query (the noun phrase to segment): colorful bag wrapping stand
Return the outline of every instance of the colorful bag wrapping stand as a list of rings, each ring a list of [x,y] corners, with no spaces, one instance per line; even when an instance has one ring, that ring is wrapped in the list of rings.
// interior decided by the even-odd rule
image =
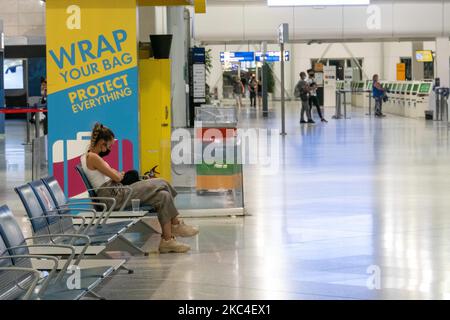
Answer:
[[[100,122],[114,131],[117,141],[114,145],[111,155],[106,159],[110,165],[120,171],[126,171],[139,167],[138,100],[137,41],[137,19],[136,0],[48,0],[46,4],[47,26],[48,109],[49,117],[49,175],[55,175],[69,196],[75,196],[85,191],[82,181],[75,172],[75,166],[80,163],[80,156],[87,151],[89,143],[89,135],[95,123]]]

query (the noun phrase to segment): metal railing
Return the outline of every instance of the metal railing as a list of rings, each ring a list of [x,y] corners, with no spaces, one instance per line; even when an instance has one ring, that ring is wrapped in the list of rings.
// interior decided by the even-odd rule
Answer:
[[[39,179],[46,175],[48,171],[48,164],[47,141],[47,135],[41,135],[41,124],[40,117],[41,113],[35,113],[35,138],[31,141],[32,151],[32,179],[34,180]]]
[[[347,116],[347,93],[351,93],[353,91],[347,90],[336,90],[336,112],[334,116],[331,118],[336,119],[349,119]],[[343,115],[342,113],[342,108],[344,113]],[[343,103],[343,109],[342,106],[342,101]]]

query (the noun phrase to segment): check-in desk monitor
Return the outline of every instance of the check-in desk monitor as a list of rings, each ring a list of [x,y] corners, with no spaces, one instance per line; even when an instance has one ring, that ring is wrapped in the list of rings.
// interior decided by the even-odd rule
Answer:
[[[418,117],[425,117],[424,112],[427,110],[432,110],[433,108],[430,97],[432,89],[432,83],[430,82],[422,82],[419,87],[418,93],[417,96],[416,111],[414,115],[411,116]]]
[[[422,83],[420,86],[419,91],[419,95],[429,95],[431,91],[432,87],[432,83]]]
[[[406,93],[407,85],[408,84],[404,83],[401,85],[399,97],[400,103],[400,108],[403,110],[403,109],[405,105],[406,97]],[[404,112],[402,111],[400,111],[400,112]]]
[[[409,96],[411,93],[411,91],[413,87],[413,84],[411,83],[410,82],[407,86],[407,91],[406,92]]]

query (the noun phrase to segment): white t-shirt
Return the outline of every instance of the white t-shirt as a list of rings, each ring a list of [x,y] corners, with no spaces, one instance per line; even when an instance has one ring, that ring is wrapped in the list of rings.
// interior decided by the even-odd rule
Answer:
[[[316,89],[312,89],[310,92],[310,96],[317,96],[317,87]],[[315,83],[315,79],[313,78],[308,78],[307,81],[308,85],[312,85],[310,84]]]
[[[104,174],[97,170],[92,170],[87,167],[87,154],[85,154],[81,156],[81,163],[83,170],[85,173],[91,184],[95,189],[100,187],[105,183],[111,180],[110,178],[104,175]]]

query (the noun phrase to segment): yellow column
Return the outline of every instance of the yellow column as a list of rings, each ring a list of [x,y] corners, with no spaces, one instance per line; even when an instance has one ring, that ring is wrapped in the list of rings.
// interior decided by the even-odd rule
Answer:
[[[171,61],[168,59],[144,59],[139,61],[140,109],[140,134],[141,156],[141,168],[142,174],[156,166],[161,178],[171,181],[171,81],[170,77],[171,71]]]

